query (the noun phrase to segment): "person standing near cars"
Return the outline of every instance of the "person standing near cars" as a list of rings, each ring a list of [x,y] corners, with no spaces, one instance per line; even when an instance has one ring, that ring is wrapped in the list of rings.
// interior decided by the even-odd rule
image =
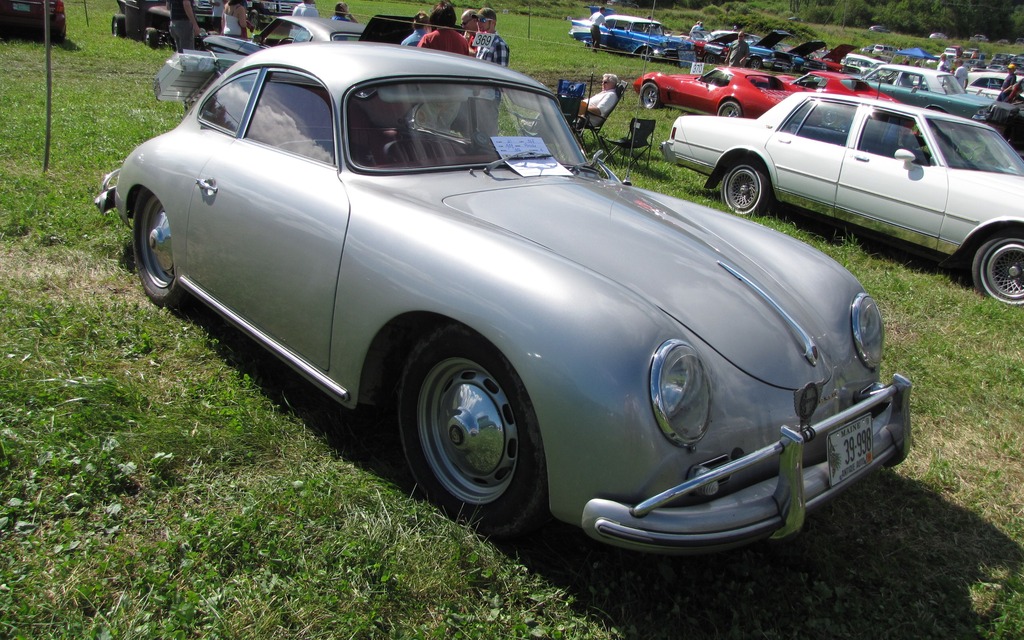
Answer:
[[[174,43],[176,52],[180,53],[185,49],[195,49],[195,38],[202,32],[196,19],[193,5],[191,0],[169,0],[170,18],[170,35]]]
[[[749,55],[749,45],[746,40],[744,31],[741,28],[737,33],[737,37],[735,42],[730,47],[727,59],[727,66],[736,67],[743,67]]]
[[[421,48],[425,48],[470,55],[469,44],[466,38],[458,32],[455,21],[456,19],[454,6],[446,0],[442,0],[433,9],[430,16],[430,22],[433,30],[422,38],[417,46]]]
[[[591,15],[590,20],[591,25],[590,29],[591,33],[592,47],[595,52],[601,47],[601,26],[603,26],[605,22],[605,8],[601,7],[600,9]]]
[[[312,17],[318,17],[319,13],[314,1],[315,0],[303,0],[303,3],[298,5],[293,9],[292,16],[303,17],[301,16]]]
[[[424,12],[420,11],[415,16],[412,23],[413,28],[413,32],[401,42],[401,46],[417,46],[419,42],[428,32],[430,17]]]
[[[246,8],[245,0],[228,0],[227,6],[222,17],[222,33],[225,35],[246,39],[248,38],[249,25]]]
[[[954,69],[953,74],[962,87],[966,88],[968,80],[968,70],[961,58],[957,58],[954,62]]]
[[[1007,66],[1008,74],[1004,80],[1000,88],[1000,93],[996,101],[1008,102],[1011,91],[1017,83],[1016,68],[1015,64],[1012,63]]]
[[[478,13],[479,31],[475,39],[477,59],[488,61],[505,67],[509,65],[510,52],[508,44],[496,32],[496,11],[489,7],[483,7]]]

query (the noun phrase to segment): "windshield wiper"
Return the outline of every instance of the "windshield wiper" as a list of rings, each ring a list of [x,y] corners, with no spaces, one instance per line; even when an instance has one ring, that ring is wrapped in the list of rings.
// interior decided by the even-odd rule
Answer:
[[[554,157],[549,153],[543,153],[531,151],[524,151],[502,157],[486,165],[483,170],[485,174],[490,175],[491,171],[504,164],[508,165],[509,161],[535,159],[550,158]]]

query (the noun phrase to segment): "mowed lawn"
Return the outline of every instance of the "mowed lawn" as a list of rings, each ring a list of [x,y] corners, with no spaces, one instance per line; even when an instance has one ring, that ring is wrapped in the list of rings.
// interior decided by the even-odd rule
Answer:
[[[674,558],[621,551],[598,544],[569,524],[555,523],[523,541],[496,544],[447,519],[414,495],[398,441],[392,406],[345,412],[209,311],[167,312],[153,307],[141,292],[130,256],[130,231],[113,216],[101,216],[91,203],[100,182],[137,144],[176,125],[183,107],[155,100],[151,82],[170,52],[110,37],[111,0],[67,3],[70,38],[52,52],[53,96],[48,167],[46,171],[46,52],[39,41],[4,38],[0,47],[0,637],[38,638],[1024,638],[1024,311],[976,295],[968,277],[795,216],[760,217],[758,221],[810,243],[848,267],[878,301],[886,318],[887,348],[882,377],[901,372],[913,380],[914,451],[903,465],[874,475],[810,518],[803,533],[791,540],[702,557]],[[512,46],[512,66],[553,87],[558,78],[588,79],[610,71],[629,81],[648,70],[678,71],[677,67],[586,50],[569,38],[566,15],[582,16],[587,9],[567,4],[499,7],[499,30]],[[655,156],[627,176],[637,185],[724,209],[700,178]],[[655,117],[663,141],[678,111],[639,112],[629,93],[605,129],[623,136],[630,117]],[[354,0],[350,7],[362,20],[375,13],[410,14],[427,6]],[[677,30],[684,26],[683,14],[670,14]],[[334,5],[320,0],[322,15]]]

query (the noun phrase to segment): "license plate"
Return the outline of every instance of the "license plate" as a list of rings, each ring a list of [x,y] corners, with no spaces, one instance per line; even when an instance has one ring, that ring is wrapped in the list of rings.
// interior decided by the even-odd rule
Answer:
[[[870,416],[866,415],[829,434],[827,447],[830,478],[830,485],[835,486],[870,464],[873,458],[873,436]]]
[[[14,2],[12,6],[14,11],[23,12],[31,12],[31,5],[27,3]]]

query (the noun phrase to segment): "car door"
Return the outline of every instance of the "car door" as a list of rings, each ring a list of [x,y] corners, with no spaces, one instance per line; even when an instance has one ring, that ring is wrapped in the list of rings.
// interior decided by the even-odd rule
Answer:
[[[875,107],[863,120],[855,147],[848,150],[841,171],[836,198],[837,210],[861,224],[897,238],[934,249],[942,225],[948,192],[948,182],[945,167],[938,166],[930,143],[922,133],[924,129],[915,116]],[[899,148],[914,153],[914,161],[910,164],[893,156]]]
[[[244,134],[209,160],[197,179],[200,195],[192,198],[187,235],[187,254],[190,277],[211,296],[271,338],[322,370],[328,367],[335,296],[349,213],[348,198],[338,175],[336,110],[325,87],[309,76],[293,71],[271,70],[266,73],[250,110]]]
[[[835,200],[837,184],[847,149],[847,143],[857,109],[855,105],[844,102],[820,99],[808,99],[790,115],[778,132],[767,141],[766,150],[772,159],[776,170],[775,187],[780,197],[825,214],[830,214]]]

